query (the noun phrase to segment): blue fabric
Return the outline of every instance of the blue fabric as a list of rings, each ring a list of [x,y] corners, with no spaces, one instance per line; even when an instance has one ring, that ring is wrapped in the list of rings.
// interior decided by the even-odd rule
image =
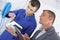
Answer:
[[[18,37],[13,37],[15,36],[11,35],[6,29],[1,36],[0,34],[0,40],[19,40]]]

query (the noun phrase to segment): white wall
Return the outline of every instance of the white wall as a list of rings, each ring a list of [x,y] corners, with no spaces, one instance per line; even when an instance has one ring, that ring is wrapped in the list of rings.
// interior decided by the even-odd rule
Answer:
[[[54,25],[54,26],[57,32],[59,32],[59,36],[60,34],[60,17],[59,19],[60,13],[60,9],[58,8],[57,10],[56,5],[57,5],[56,0],[38,0],[41,2],[41,6],[39,10],[34,14],[36,14],[35,18],[36,16],[37,25],[38,25],[36,30],[38,30],[40,26],[39,23],[39,17],[42,12],[42,10],[47,9],[54,11],[56,15],[56,19]],[[14,10],[22,8],[26,8],[27,4],[28,4],[29,0],[7,0],[6,2],[4,1],[3,3],[9,2],[8,1],[12,3],[12,7],[11,10]],[[25,7],[25,5],[26,5],[26,6]]]

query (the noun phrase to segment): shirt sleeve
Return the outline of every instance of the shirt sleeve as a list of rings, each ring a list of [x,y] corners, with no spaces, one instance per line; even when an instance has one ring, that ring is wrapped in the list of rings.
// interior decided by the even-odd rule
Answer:
[[[9,11],[7,15],[6,13],[6,17],[10,18],[9,17],[8,14],[10,13],[14,13],[17,17],[17,15],[20,10],[19,8],[19,10]]]

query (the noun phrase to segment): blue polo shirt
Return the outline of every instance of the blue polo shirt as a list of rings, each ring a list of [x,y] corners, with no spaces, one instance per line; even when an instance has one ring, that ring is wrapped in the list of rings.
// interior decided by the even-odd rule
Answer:
[[[13,20],[16,22],[20,25],[21,25],[23,29],[21,30],[20,30],[22,34],[25,34],[26,33],[30,36],[36,27],[36,23],[35,16],[34,15],[30,16],[26,16],[25,10],[24,9],[20,9],[18,10],[10,11],[11,13],[15,13],[16,15],[15,19]],[[5,30],[1,36],[0,35],[0,40],[5,40],[3,39],[8,40],[18,40],[18,36],[16,37],[15,37],[6,30]],[[8,16],[7,15],[7,17],[8,17]]]

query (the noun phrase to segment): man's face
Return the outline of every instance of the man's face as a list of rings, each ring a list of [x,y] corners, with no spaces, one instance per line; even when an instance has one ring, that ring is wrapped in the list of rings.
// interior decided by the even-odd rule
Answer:
[[[31,15],[34,14],[37,9],[37,7],[34,7],[30,4],[32,3],[29,3],[26,9],[26,13],[27,15]]]
[[[49,20],[49,16],[48,11],[45,11],[41,14],[39,23],[42,24],[48,24]]]

